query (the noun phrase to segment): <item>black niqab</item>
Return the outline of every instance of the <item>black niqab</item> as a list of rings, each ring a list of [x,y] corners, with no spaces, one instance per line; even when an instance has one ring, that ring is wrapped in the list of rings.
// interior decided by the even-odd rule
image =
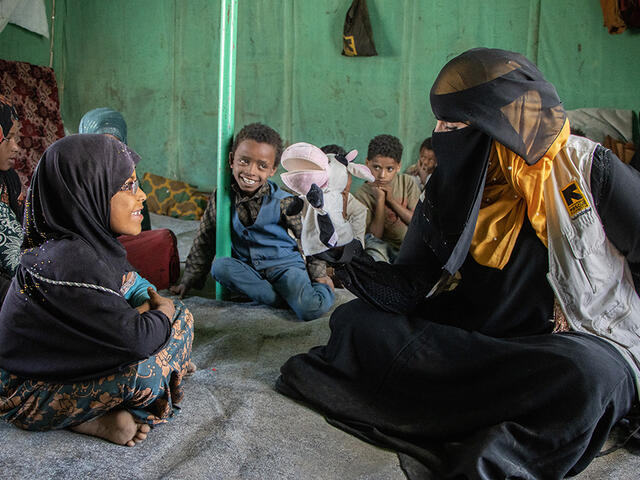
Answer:
[[[492,142],[497,141],[519,155],[531,166],[542,158],[562,130],[566,119],[565,111],[553,85],[547,81],[534,64],[520,54],[498,49],[476,48],[463,53],[445,65],[436,79],[430,93],[432,110],[437,119],[450,122],[463,122],[470,126],[454,131],[433,133],[433,144],[438,166],[425,190],[425,200],[416,211],[423,217],[420,222],[422,231],[407,231],[407,237],[419,235],[438,259],[445,273],[443,280],[457,271],[466,258],[473,236],[485,183]],[[411,253],[400,251],[398,263],[410,261]],[[408,242],[405,236],[405,243],[415,245],[415,241]]]
[[[413,222],[421,223],[422,229],[410,228],[406,236],[419,234],[435,255],[442,267],[449,275],[453,275],[463,263],[467,255],[474,231],[486,178],[488,158],[492,140],[488,136],[476,129],[468,127],[454,131],[443,133],[434,132],[432,138],[434,150],[439,162],[439,166],[432,175],[426,188],[424,199],[418,206],[413,214],[418,216]],[[414,254],[401,247],[397,263],[408,263]],[[405,239],[403,246],[415,245],[414,241]]]

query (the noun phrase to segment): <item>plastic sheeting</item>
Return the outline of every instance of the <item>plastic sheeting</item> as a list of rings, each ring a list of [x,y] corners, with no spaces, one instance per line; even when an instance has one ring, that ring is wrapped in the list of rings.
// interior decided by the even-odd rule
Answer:
[[[572,129],[576,128],[580,130],[589,138],[598,142],[603,143],[607,136],[627,142],[632,142],[634,138],[633,125],[633,120],[634,112],[631,110],[586,108],[569,111],[567,113]]]
[[[49,33],[44,0],[0,0],[0,33],[6,27],[7,23],[12,23],[26,29],[48,38]]]

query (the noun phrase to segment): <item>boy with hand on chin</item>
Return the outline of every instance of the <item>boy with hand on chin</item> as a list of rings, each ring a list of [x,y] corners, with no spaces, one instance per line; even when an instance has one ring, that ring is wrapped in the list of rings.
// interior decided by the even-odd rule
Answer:
[[[327,312],[334,302],[333,284],[326,274],[326,265],[321,260],[311,259],[306,267],[298,244],[302,228],[300,213],[288,215],[289,208],[296,198],[280,189],[276,184],[268,180],[277,170],[283,148],[281,136],[274,130],[264,124],[255,123],[244,126],[235,137],[229,159],[232,175],[232,209],[231,216],[232,258],[215,258],[216,206],[216,195],[213,191],[204,214],[196,237],[188,255],[184,273],[180,284],[170,288],[173,294],[184,296],[191,287],[202,288],[209,270],[216,281],[231,290],[243,293],[257,302],[276,307],[288,304],[302,321],[312,320]],[[288,230],[292,232],[296,239],[289,235]]]
[[[366,163],[375,178],[375,182],[362,185],[353,195],[368,208],[367,223],[367,235],[365,239],[365,250],[374,260],[392,263],[397,255],[420,195],[420,191],[411,176],[404,174],[399,174],[403,147],[398,138],[391,135],[378,135],[371,140],[368,147]]]
[[[437,166],[437,160],[432,145],[432,138],[428,136],[422,143],[419,152],[419,158],[418,162],[410,166],[405,170],[405,174],[410,175],[415,181],[421,192],[425,189],[426,184]]]

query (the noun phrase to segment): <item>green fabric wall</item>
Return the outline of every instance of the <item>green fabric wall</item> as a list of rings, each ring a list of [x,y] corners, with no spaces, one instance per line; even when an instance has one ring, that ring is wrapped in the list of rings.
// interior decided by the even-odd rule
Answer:
[[[414,162],[419,144],[436,124],[428,105],[428,90],[442,65],[458,53],[477,45],[520,51],[535,61],[557,88],[568,109],[588,107],[640,108],[637,85],[640,74],[640,35],[627,32],[612,37],[604,27],[598,0],[393,0],[368,0],[378,57],[352,58],[340,56],[342,24],[351,0],[239,0],[235,127],[254,121],[266,122],[281,132],[286,142],[338,143],[361,151],[359,158],[364,161],[368,139],[379,133],[397,134],[405,145],[404,165]],[[218,43],[219,2],[210,0],[57,0],[55,58],[54,62],[61,93],[62,113],[66,128],[73,133],[83,112],[102,105],[122,110],[129,126],[129,143],[144,158],[139,169],[188,181],[206,190],[215,184],[214,158],[217,121]],[[48,65],[49,42],[10,24],[0,35],[0,57]]]

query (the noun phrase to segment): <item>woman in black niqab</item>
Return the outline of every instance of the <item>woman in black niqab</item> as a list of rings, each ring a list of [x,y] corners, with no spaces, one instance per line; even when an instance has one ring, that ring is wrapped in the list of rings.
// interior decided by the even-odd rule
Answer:
[[[146,423],[164,422],[173,412],[172,402],[180,401],[180,381],[188,366],[192,340],[191,315],[179,304],[175,311],[170,300],[161,298],[152,288],[147,294],[136,292],[134,305],[133,292],[151,285],[136,274],[126,260],[126,251],[117,239],[118,232],[112,230],[112,206],[117,195],[124,195],[132,210],[126,212],[127,218],[138,218],[144,194],[137,186],[134,169],[139,157],[123,143],[105,135],[74,135],[55,142],[44,154],[35,171],[25,204],[23,251],[19,266],[0,313],[0,396],[13,396],[25,403],[39,396],[36,411],[0,402],[0,416],[23,429],[44,429],[99,425],[86,421],[96,417],[108,418],[117,405],[117,416],[127,415],[131,425],[135,418]],[[56,410],[55,394],[67,393],[78,404],[73,414],[63,415]],[[147,387],[162,402],[142,408],[133,401],[136,392]],[[92,392],[114,397],[111,404],[95,408],[96,398],[79,393],[93,384]],[[135,443],[140,430],[134,428],[133,434],[107,439],[125,444]],[[155,355],[165,356],[172,351],[170,365],[156,364]],[[149,308],[136,308],[146,297]]]
[[[566,115],[554,88],[531,62],[517,53],[491,49],[473,49],[451,60],[442,70],[431,91],[431,105],[439,124],[432,138],[438,164],[413,217],[395,265],[373,262],[354,247],[328,253],[325,258],[332,262],[343,284],[360,298],[337,308],[330,319],[331,336],[327,344],[286,361],[276,385],[280,392],[309,404],[324,413],[329,422],[367,441],[398,451],[402,467],[408,478],[561,478],[582,471],[599,451],[613,425],[628,412],[636,396],[634,372],[619,350],[595,335],[573,332],[551,333],[562,324],[547,277],[549,266],[544,196],[541,187],[569,136]],[[591,181],[592,195],[607,236],[632,263],[640,256],[640,212],[624,207],[624,218],[618,212],[640,187],[640,177],[630,177],[617,158],[599,146],[594,153]]]

